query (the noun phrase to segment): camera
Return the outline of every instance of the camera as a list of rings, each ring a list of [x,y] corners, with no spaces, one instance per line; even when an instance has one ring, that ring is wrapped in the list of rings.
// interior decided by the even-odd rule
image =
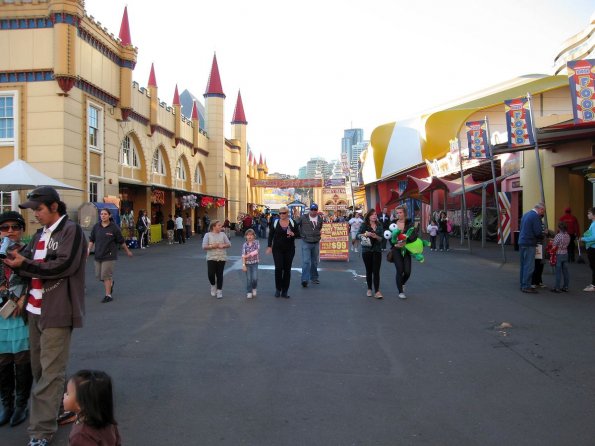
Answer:
[[[8,237],[4,237],[0,245],[0,259],[3,259],[7,257],[7,253],[15,244],[15,242]]]

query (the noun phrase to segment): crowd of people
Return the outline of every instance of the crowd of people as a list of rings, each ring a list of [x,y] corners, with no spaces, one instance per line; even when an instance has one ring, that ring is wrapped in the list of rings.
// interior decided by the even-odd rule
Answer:
[[[129,256],[133,255],[108,209],[100,210],[100,221],[92,228],[88,243],[80,226],[68,219],[65,205],[54,188],[40,187],[29,193],[21,209],[32,209],[41,227],[26,246],[22,241],[26,224],[20,213],[11,211],[0,214],[0,235],[7,247],[0,265],[0,294],[2,301],[0,324],[0,425],[17,426],[29,418],[29,446],[45,446],[51,441],[60,420],[65,420],[68,413],[75,422],[69,440],[71,445],[103,444],[120,445],[121,441],[114,415],[111,377],[102,371],[82,370],[65,380],[73,329],[82,327],[85,307],[85,266],[88,255],[94,250],[95,274],[106,290],[103,302],[113,301],[114,273],[119,247]],[[323,225],[331,221],[313,202],[304,214],[291,213],[289,208],[282,206],[276,216],[243,217],[240,228],[245,239],[241,250],[242,268],[246,276],[246,297],[253,300],[258,294],[258,272],[260,260],[260,238],[267,238],[266,255],[272,255],[274,266],[275,297],[290,299],[291,271],[296,249],[296,239],[301,239],[301,287],[320,284],[318,263]],[[535,293],[541,287],[543,266],[547,259],[555,270],[555,282],[551,288],[554,293],[568,292],[570,284],[568,263],[576,260],[574,249],[584,243],[592,273],[592,281],[583,291],[595,293],[595,208],[588,209],[589,228],[581,235],[578,221],[568,208],[557,224],[557,232],[550,231],[544,225],[545,206],[539,203],[522,217],[518,242],[520,254],[520,284],[522,292]],[[354,253],[360,251],[366,274],[367,296],[382,300],[380,273],[383,258],[394,265],[398,298],[406,299],[405,286],[411,276],[413,259],[423,261],[423,255],[412,248],[419,245],[418,225],[408,217],[407,206],[399,205],[389,214],[385,208],[378,214],[376,210],[358,211],[344,219],[349,226]],[[203,234],[202,247],[206,252],[207,270],[211,297],[223,298],[223,274],[231,242],[229,235],[229,221],[210,220],[205,213],[208,230]],[[449,250],[448,235],[451,229],[445,212],[441,212],[427,226],[431,250]],[[175,221],[170,214],[167,229],[181,244],[190,233],[191,219],[177,215]],[[149,228],[145,212],[139,212],[138,227]]]

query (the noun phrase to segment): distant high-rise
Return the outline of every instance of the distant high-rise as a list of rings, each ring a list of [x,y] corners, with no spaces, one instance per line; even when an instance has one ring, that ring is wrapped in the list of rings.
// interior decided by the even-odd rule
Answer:
[[[360,154],[365,150],[366,150],[369,144],[369,141],[362,141],[352,147],[352,156],[350,164],[350,167],[352,175],[352,180],[356,185],[359,181],[358,180],[361,176],[359,174],[361,167]]]
[[[306,179],[307,177],[307,166],[303,166],[299,168],[298,175],[298,179]]]
[[[359,143],[363,140],[363,129],[356,128],[354,129],[348,129],[344,130],[344,137],[342,138],[341,153],[346,153],[350,162],[353,158],[353,146]]]
[[[307,163],[306,168],[306,178],[323,178],[328,170],[328,162],[324,158],[320,157],[315,157],[310,159]]]

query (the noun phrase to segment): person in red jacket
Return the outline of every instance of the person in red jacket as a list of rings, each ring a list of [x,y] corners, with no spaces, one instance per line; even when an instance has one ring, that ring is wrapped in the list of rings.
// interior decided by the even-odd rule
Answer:
[[[560,217],[559,221],[566,223],[567,228],[567,232],[570,236],[570,242],[567,249],[568,251],[568,261],[572,264],[575,260],[575,254],[574,252],[576,243],[576,239],[580,232],[579,224],[577,218],[571,213],[571,209],[572,208],[568,207],[564,210],[564,214]]]

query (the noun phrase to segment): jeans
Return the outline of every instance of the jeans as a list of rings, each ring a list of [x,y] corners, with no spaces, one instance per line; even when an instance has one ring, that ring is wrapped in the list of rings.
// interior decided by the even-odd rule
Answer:
[[[362,253],[362,258],[365,266],[366,272],[366,280],[368,289],[371,290],[373,285],[374,292],[379,292],[380,274],[380,270],[382,258],[382,252],[367,251]]]
[[[520,283],[521,289],[526,289],[531,288],[532,275],[534,271],[535,265],[535,260],[536,246],[519,245],[520,257]]]
[[[208,278],[211,285],[216,285],[218,290],[222,290],[223,278],[223,274],[226,261],[209,260],[207,261],[208,273]]]
[[[449,236],[447,232],[440,232],[438,233],[439,239],[439,246],[440,250],[445,249],[443,250],[448,250],[449,248]]]
[[[310,280],[317,280],[319,275],[318,275],[319,247],[320,246],[319,242],[311,243],[302,241],[302,274],[301,278],[302,282],[306,282]]]
[[[431,250],[436,250],[436,241],[437,237],[436,235],[432,236],[432,235],[430,236]]]
[[[411,255],[407,250],[403,256],[400,248],[395,249],[393,248],[393,258],[396,270],[396,283],[399,293],[403,293],[403,287],[406,283],[411,274]]]
[[[253,290],[257,289],[258,275],[258,262],[253,264],[246,264],[247,271],[246,272],[246,276],[247,280],[246,285],[247,293],[251,293]]]
[[[31,395],[31,407],[28,432],[31,437],[38,438],[50,438],[59,429],[56,420],[63,397],[67,364],[68,362],[72,327],[48,328],[42,329],[40,325],[40,316],[29,313],[28,318],[30,341],[31,366],[34,379],[34,384]]]
[[[563,276],[564,280],[563,288],[568,288],[569,286],[568,258],[568,254],[558,254],[556,260],[556,265],[555,272],[556,276],[555,283],[555,288],[558,289],[560,288],[561,277]]]

